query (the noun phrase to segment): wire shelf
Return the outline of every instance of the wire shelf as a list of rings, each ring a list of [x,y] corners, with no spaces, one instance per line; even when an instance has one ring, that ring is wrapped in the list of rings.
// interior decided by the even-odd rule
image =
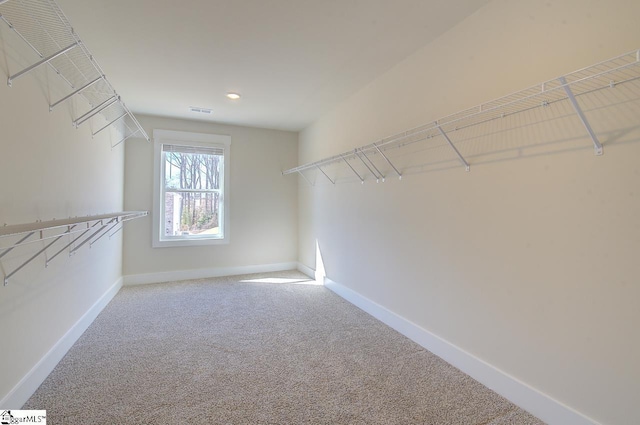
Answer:
[[[149,137],[117,93],[92,55],[75,32],[63,12],[54,0],[0,0],[0,19],[40,57],[40,61],[19,72],[9,76],[7,83],[11,86],[15,80],[39,66],[46,64],[65,81],[71,90],[66,96],[49,105],[50,110],[67,100],[77,95],[85,99],[91,109],[74,120],[74,125],[78,126],[98,115],[103,117],[105,124],[93,134],[112,126],[119,134],[120,139],[114,147],[136,134],[150,141]]]
[[[68,249],[70,257],[84,246],[91,246],[107,235],[112,236],[121,229],[125,222],[147,216],[148,211],[127,211],[93,216],[79,217],[15,225],[6,225],[0,228],[0,260],[15,249],[36,243],[40,243],[45,245],[28,259],[8,273],[5,274],[4,285],[8,283],[9,279],[42,254],[47,254],[49,249],[53,249],[55,244],[61,245],[65,242],[58,242],[67,238],[71,240],[59,249],[52,255],[48,256],[45,263],[45,267],[55,258]]]
[[[596,155],[602,154],[602,147],[584,115],[576,98],[603,90],[625,85],[637,90],[638,84],[633,83],[640,80],[640,49],[593,65],[514,93],[444,117],[343,153],[283,171],[283,175],[298,173],[307,179],[302,172],[313,169],[319,170],[334,184],[336,183],[321,168],[338,163],[346,163],[363,183],[364,177],[348,163],[351,160],[364,165],[375,178],[385,177],[380,171],[375,169],[375,163],[370,160],[371,155],[379,154],[386,161],[400,178],[402,174],[383,152],[389,149],[398,148],[438,137],[443,138],[469,171],[469,164],[460,153],[449,136],[458,131],[505,118],[514,115],[546,107],[559,102],[569,101],[592,139]]]

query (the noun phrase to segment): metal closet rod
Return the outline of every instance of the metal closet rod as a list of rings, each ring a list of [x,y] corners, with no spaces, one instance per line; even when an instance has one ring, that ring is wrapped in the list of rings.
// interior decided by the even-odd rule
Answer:
[[[126,113],[130,116],[133,123],[137,128],[137,132],[124,123],[123,134],[124,138],[118,142],[116,146],[139,132],[149,142],[150,138],[132,113],[122,102],[100,66],[72,28],[67,18],[55,0],[45,0],[48,6],[45,19],[37,19],[22,3],[11,0],[11,2],[17,5],[13,11],[19,14],[19,23],[27,26],[31,24],[41,30],[48,41],[57,46],[59,50],[46,56],[35,47],[42,41],[37,35],[33,35],[33,40],[28,39],[29,30],[24,34],[17,28],[0,12],[0,19],[6,23],[41,59],[37,62],[18,72],[9,76],[6,83],[11,86],[14,80],[45,64],[49,65],[74,91],[49,106],[50,111],[58,105],[76,95],[82,95],[93,108],[86,115],[86,119],[77,119],[73,121],[76,126],[105,110],[96,108],[85,94],[84,90],[101,80],[106,84]],[[78,79],[71,78],[55,66],[52,61],[62,57],[66,58],[85,81],[81,87],[77,87],[70,81]],[[82,53],[82,58],[89,62],[96,74],[92,76],[88,73],[85,75],[86,68],[81,66],[79,62],[72,59],[67,53],[77,47]],[[10,1],[10,0],[0,0],[0,6]],[[73,39],[73,43],[68,45],[69,39]],[[119,120],[115,120],[110,124],[114,124]],[[64,49],[61,45],[67,45]]]
[[[108,233],[110,237],[121,229],[110,233],[118,224],[122,229],[124,222],[149,215],[147,211],[130,211],[77,218],[73,218],[8,226],[0,227],[0,237],[22,236],[19,240],[0,253],[0,258],[20,246],[35,242],[43,242],[49,239],[53,239],[24,262],[4,276],[4,286],[8,284],[8,280],[64,237],[72,235],[76,236],[45,261],[45,267],[68,248],[70,257],[88,243],[90,247]],[[35,234],[40,236],[28,241]],[[45,231],[54,233],[45,236]]]
[[[574,72],[511,94],[447,116],[431,123],[425,124],[385,138],[379,141],[345,152],[283,171],[283,175],[298,173],[308,180],[302,172],[311,169],[318,169],[336,184],[321,167],[340,162],[346,162],[350,159],[360,159],[377,180],[385,178],[376,167],[377,173],[363,160],[362,155],[375,167],[366,153],[378,153],[385,159],[400,178],[402,174],[383,152],[384,150],[435,137],[443,137],[455,153],[468,172],[471,166],[456,147],[448,134],[457,130],[470,127],[526,111],[555,102],[568,99],[581,121],[593,143],[595,155],[602,155],[603,148],[576,99],[580,95],[608,88],[639,79],[640,50],[636,50],[581,69]],[[594,80],[630,69],[637,73],[630,77],[626,75],[620,81],[610,80],[593,88]],[[572,88],[585,87],[578,94]],[[408,142],[407,139],[417,136],[421,139]],[[361,181],[365,180],[357,172],[353,170]]]

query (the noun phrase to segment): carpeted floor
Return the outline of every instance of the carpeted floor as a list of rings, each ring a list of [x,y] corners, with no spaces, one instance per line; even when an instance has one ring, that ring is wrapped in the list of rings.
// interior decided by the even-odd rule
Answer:
[[[280,272],[123,288],[72,348],[23,408],[28,409],[46,409],[50,424],[439,424],[537,424],[541,422],[437,357],[321,286],[300,284],[308,278],[297,272]]]

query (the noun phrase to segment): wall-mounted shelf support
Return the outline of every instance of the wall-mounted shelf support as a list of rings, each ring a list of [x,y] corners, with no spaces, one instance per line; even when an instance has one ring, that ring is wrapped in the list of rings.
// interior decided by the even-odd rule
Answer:
[[[104,77],[105,76],[100,76],[80,88],[65,96],[61,99],[50,105],[49,110],[50,112],[58,105],[76,95],[80,93],[84,90],[90,87],[99,81],[101,81]]]
[[[360,149],[360,154],[364,156],[365,160],[366,159],[376,172],[378,174],[373,174],[376,175],[376,179],[378,180],[382,179],[382,182],[385,182],[385,176],[378,168],[375,164],[369,157],[363,149]]]
[[[39,61],[17,73],[12,75],[8,77],[7,83],[10,88],[14,80],[26,74],[36,68],[44,64],[48,63],[54,59],[64,54],[78,46],[79,42],[75,42],[69,46]]]
[[[125,112],[117,118],[105,125],[95,132],[92,133],[92,136],[94,136],[112,125],[123,118],[129,114],[126,112]]]
[[[69,255],[73,255],[74,254],[83,246],[87,243],[91,241],[94,237],[100,233],[112,223],[117,220],[117,216],[104,223],[101,219],[100,223],[100,227],[93,233],[83,241],[72,249],[69,254]]]
[[[313,186],[313,184],[309,180],[304,174],[302,171],[299,171],[299,173],[303,178],[309,185]]]
[[[18,241],[17,241],[15,246],[10,247],[6,249],[1,253],[0,254],[0,258],[1,258],[13,250],[15,247],[16,246],[24,242],[32,236],[35,232],[30,232],[22,238]]]
[[[383,177],[380,173],[380,176],[373,171],[369,164],[367,164],[364,160],[359,154],[357,149],[355,150],[354,151],[354,155],[362,162],[372,175],[376,178],[376,180],[377,184],[380,180],[380,178],[382,178],[384,183],[384,175]],[[369,160],[368,158],[367,156],[367,160]],[[374,167],[375,169],[375,164]]]
[[[34,260],[43,253],[60,239],[65,235],[60,235],[51,242],[50,242],[44,247],[27,260],[24,262],[10,273],[5,276],[4,281],[5,287],[8,283],[9,279],[23,268]],[[76,227],[75,224],[74,226],[70,226],[66,233],[69,233],[72,229]]]
[[[136,130],[132,133],[126,136],[114,145],[111,147],[114,148],[122,143],[131,137],[135,136],[140,130]]]
[[[73,236],[73,239],[45,260],[45,268],[57,257],[66,250],[70,249],[69,256],[73,255],[82,247],[89,243],[90,247],[117,226],[120,225],[120,230],[125,222],[148,215],[147,211],[132,211],[77,218],[73,218],[26,224],[0,227],[0,243],[7,238],[13,239],[20,237],[18,240],[1,247],[0,259],[16,248],[31,244],[50,240],[44,247],[40,249],[27,260],[22,263],[5,276],[4,285],[8,284],[9,279],[52,247],[63,238]],[[31,237],[39,233],[37,238]]]
[[[116,218],[114,223],[95,239],[92,240],[89,244],[90,248],[104,236],[110,233],[112,229],[119,225],[120,225],[120,227],[117,231],[112,234],[108,235],[110,237],[123,227],[123,222]]]
[[[378,146],[374,143],[373,146],[378,152],[387,162],[393,169],[396,173],[401,181],[402,177],[402,174],[394,165],[389,159]]]
[[[86,234],[91,231],[91,229],[100,223],[102,221],[97,221],[99,222],[93,223],[91,226],[88,222],[86,230],[82,231],[79,236],[76,237],[52,256],[46,260],[45,265],[45,267],[48,267],[49,263],[68,248],[72,246],[73,244],[79,240]]]
[[[349,163],[347,159],[343,156],[343,160],[358,178],[361,182],[361,184],[364,184],[364,180],[351,164]]]
[[[119,100],[116,94],[113,96],[81,116],[75,120],[74,120],[73,124],[77,127],[95,115],[99,113],[112,105]]]
[[[318,165],[317,168],[331,183],[335,185],[335,181],[330,178],[322,168]]]
[[[464,166],[466,171],[470,171],[470,166],[469,164],[461,154],[444,131],[441,126],[437,125],[436,121],[436,125],[440,133],[448,143],[449,145],[455,152]]]
[[[594,146],[595,155],[603,155],[603,148],[596,135],[583,112],[574,95],[569,85],[568,85],[565,77],[560,77],[559,80],[563,87],[575,111],[579,117],[582,123],[587,131],[593,142]],[[610,87],[611,87],[611,82],[609,83]]]

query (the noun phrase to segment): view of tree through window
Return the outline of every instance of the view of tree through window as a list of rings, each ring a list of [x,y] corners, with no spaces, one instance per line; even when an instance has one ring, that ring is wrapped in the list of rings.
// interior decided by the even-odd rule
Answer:
[[[165,236],[206,236],[211,237],[222,236],[222,230],[220,224],[222,220],[222,199],[224,152],[222,148],[209,148],[172,145],[163,145],[165,194],[164,205],[165,210],[164,221]]]

